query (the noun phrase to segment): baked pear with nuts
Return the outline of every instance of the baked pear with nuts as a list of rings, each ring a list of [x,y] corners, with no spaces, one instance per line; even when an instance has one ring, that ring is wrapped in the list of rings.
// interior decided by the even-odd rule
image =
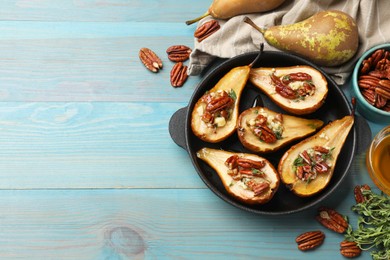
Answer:
[[[273,101],[284,110],[296,115],[303,115],[313,113],[323,105],[328,93],[328,82],[322,73],[311,66],[303,65],[296,65],[298,66],[272,68],[268,67],[252,68],[249,79],[251,83],[261,90],[263,92]]]
[[[354,123],[354,118],[351,114],[340,119],[331,122],[314,135],[298,143],[285,152],[279,162],[278,171],[282,182],[288,187],[297,195],[303,197],[312,196],[320,192],[327,186],[331,179],[340,153]]]
[[[273,152],[297,140],[308,136],[316,132],[319,128],[323,126],[323,121],[316,119],[307,119],[289,115],[278,113],[267,108],[263,107],[253,107],[242,112],[239,117],[238,122],[237,132],[239,139],[243,146],[252,151],[258,153],[264,153]]]
[[[205,162],[214,169],[220,178],[226,190],[231,196],[244,203],[249,204],[263,204],[271,200],[279,186],[280,180],[277,171],[269,161],[257,155],[245,153],[237,153],[209,148],[202,148],[197,153],[197,157]]]
[[[194,134],[199,138],[204,141],[212,143],[216,143],[226,139],[235,132],[239,113],[239,104],[242,92],[247,83],[251,69],[253,65],[261,55],[263,50],[263,45],[261,45],[259,54],[251,64],[242,66],[234,67],[219,80],[216,85],[206,92],[195,104],[191,114],[191,128]]]

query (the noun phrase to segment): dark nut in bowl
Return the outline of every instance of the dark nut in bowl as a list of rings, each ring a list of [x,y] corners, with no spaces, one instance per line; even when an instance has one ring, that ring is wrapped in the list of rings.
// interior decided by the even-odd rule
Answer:
[[[352,77],[352,94],[356,97],[357,103],[357,110],[362,116],[371,121],[381,123],[390,123],[390,43],[377,45],[364,53],[357,62],[354,69]]]

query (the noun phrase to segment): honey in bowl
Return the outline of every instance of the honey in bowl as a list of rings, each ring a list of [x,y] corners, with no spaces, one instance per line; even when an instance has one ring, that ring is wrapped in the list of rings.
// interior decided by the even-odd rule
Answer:
[[[380,131],[374,138],[369,148],[367,153],[366,162],[367,168],[371,178],[377,187],[390,196],[390,126],[387,126]]]

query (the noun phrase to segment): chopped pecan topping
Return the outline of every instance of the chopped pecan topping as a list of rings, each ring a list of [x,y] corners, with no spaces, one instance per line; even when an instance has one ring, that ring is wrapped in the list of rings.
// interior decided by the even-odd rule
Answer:
[[[195,32],[194,33],[194,37],[198,39],[198,42],[202,42],[202,41],[210,36],[220,29],[220,25],[219,25],[218,21],[214,20],[209,20],[211,21],[206,22],[197,28]]]
[[[323,242],[325,238],[325,234],[321,231],[311,231],[303,233],[296,238],[296,242],[298,245],[298,249],[302,250],[300,251],[305,251],[313,249],[321,245]]]
[[[343,233],[347,231],[348,225],[346,218],[336,211],[332,209],[324,207],[320,207],[318,211],[318,215],[316,216],[316,220],[325,227],[338,233]]]
[[[258,111],[259,114],[253,119],[248,121],[247,125],[253,134],[259,138],[262,141],[266,143],[275,143],[277,140],[282,138],[283,128],[282,124],[283,120],[281,114],[278,114],[274,117],[270,117],[263,111]]]
[[[205,109],[202,115],[202,120],[206,123],[211,127],[219,127],[214,125],[216,117],[223,118],[226,122],[230,117],[230,115],[235,103],[235,99],[225,91],[218,91],[216,92],[208,93],[204,95],[200,100],[205,103]]]
[[[254,192],[254,196],[257,196],[269,190],[270,186],[269,182],[263,178],[262,168],[266,165],[265,161],[260,160],[260,161],[240,157],[237,155],[233,155],[225,161],[225,165],[227,166],[228,170],[228,174],[232,177],[234,181],[240,181],[245,184],[248,189]]]
[[[317,174],[323,174],[328,172],[331,167],[331,163],[328,161],[332,158],[331,154],[333,149],[329,149],[325,147],[320,146],[316,146],[310,149],[302,151],[299,155],[294,161],[293,166],[297,178],[303,181],[309,181],[314,180],[317,176]]]
[[[303,99],[307,96],[313,95],[315,91],[315,87],[312,82],[312,78],[309,74],[302,72],[293,73],[277,77],[274,73],[270,76],[272,81],[275,86],[275,91],[279,94],[285,98],[290,99]]]
[[[247,182],[246,181],[246,185],[253,191],[255,196],[261,195],[261,194],[269,189],[270,185],[268,182],[257,182],[253,180],[251,180]]]

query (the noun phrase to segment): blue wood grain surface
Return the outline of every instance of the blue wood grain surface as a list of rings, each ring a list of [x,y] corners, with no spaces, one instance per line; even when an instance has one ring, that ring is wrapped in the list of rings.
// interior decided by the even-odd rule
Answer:
[[[168,60],[165,51],[170,45],[183,44],[193,47],[195,25],[185,26],[184,21],[204,13],[211,1],[72,0],[1,0],[0,8],[0,259],[343,259],[339,252],[339,244],[344,237],[323,228],[314,219],[316,208],[288,216],[263,216],[245,212],[226,203],[213,194],[200,179],[191,163],[188,153],[173,142],[168,131],[168,123],[173,113],[186,105],[202,76],[190,78],[182,88],[175,89],[170,86],[169,73],[173,63]],[[323,202],[349,217],[353,225],[358,217],[349,209],[354,203],[352,190],[355,185],[367,183],[373,186],[365,167],[365,151],[357,155],[346,179],[338,190]],[[315,251],[303,253],[296,248],[295,237],[302,232],[319,229],[326,233],[325,243]],[[150,47],[163,59],[164,69],[157,74],[147,71],[139,61],[138,50],[142,47]],[[385,124],[369,122],[372,134],[376,134]],[[341,88],[349,95],[349,82]],[[360,259],[370,258],[366,252]]]

